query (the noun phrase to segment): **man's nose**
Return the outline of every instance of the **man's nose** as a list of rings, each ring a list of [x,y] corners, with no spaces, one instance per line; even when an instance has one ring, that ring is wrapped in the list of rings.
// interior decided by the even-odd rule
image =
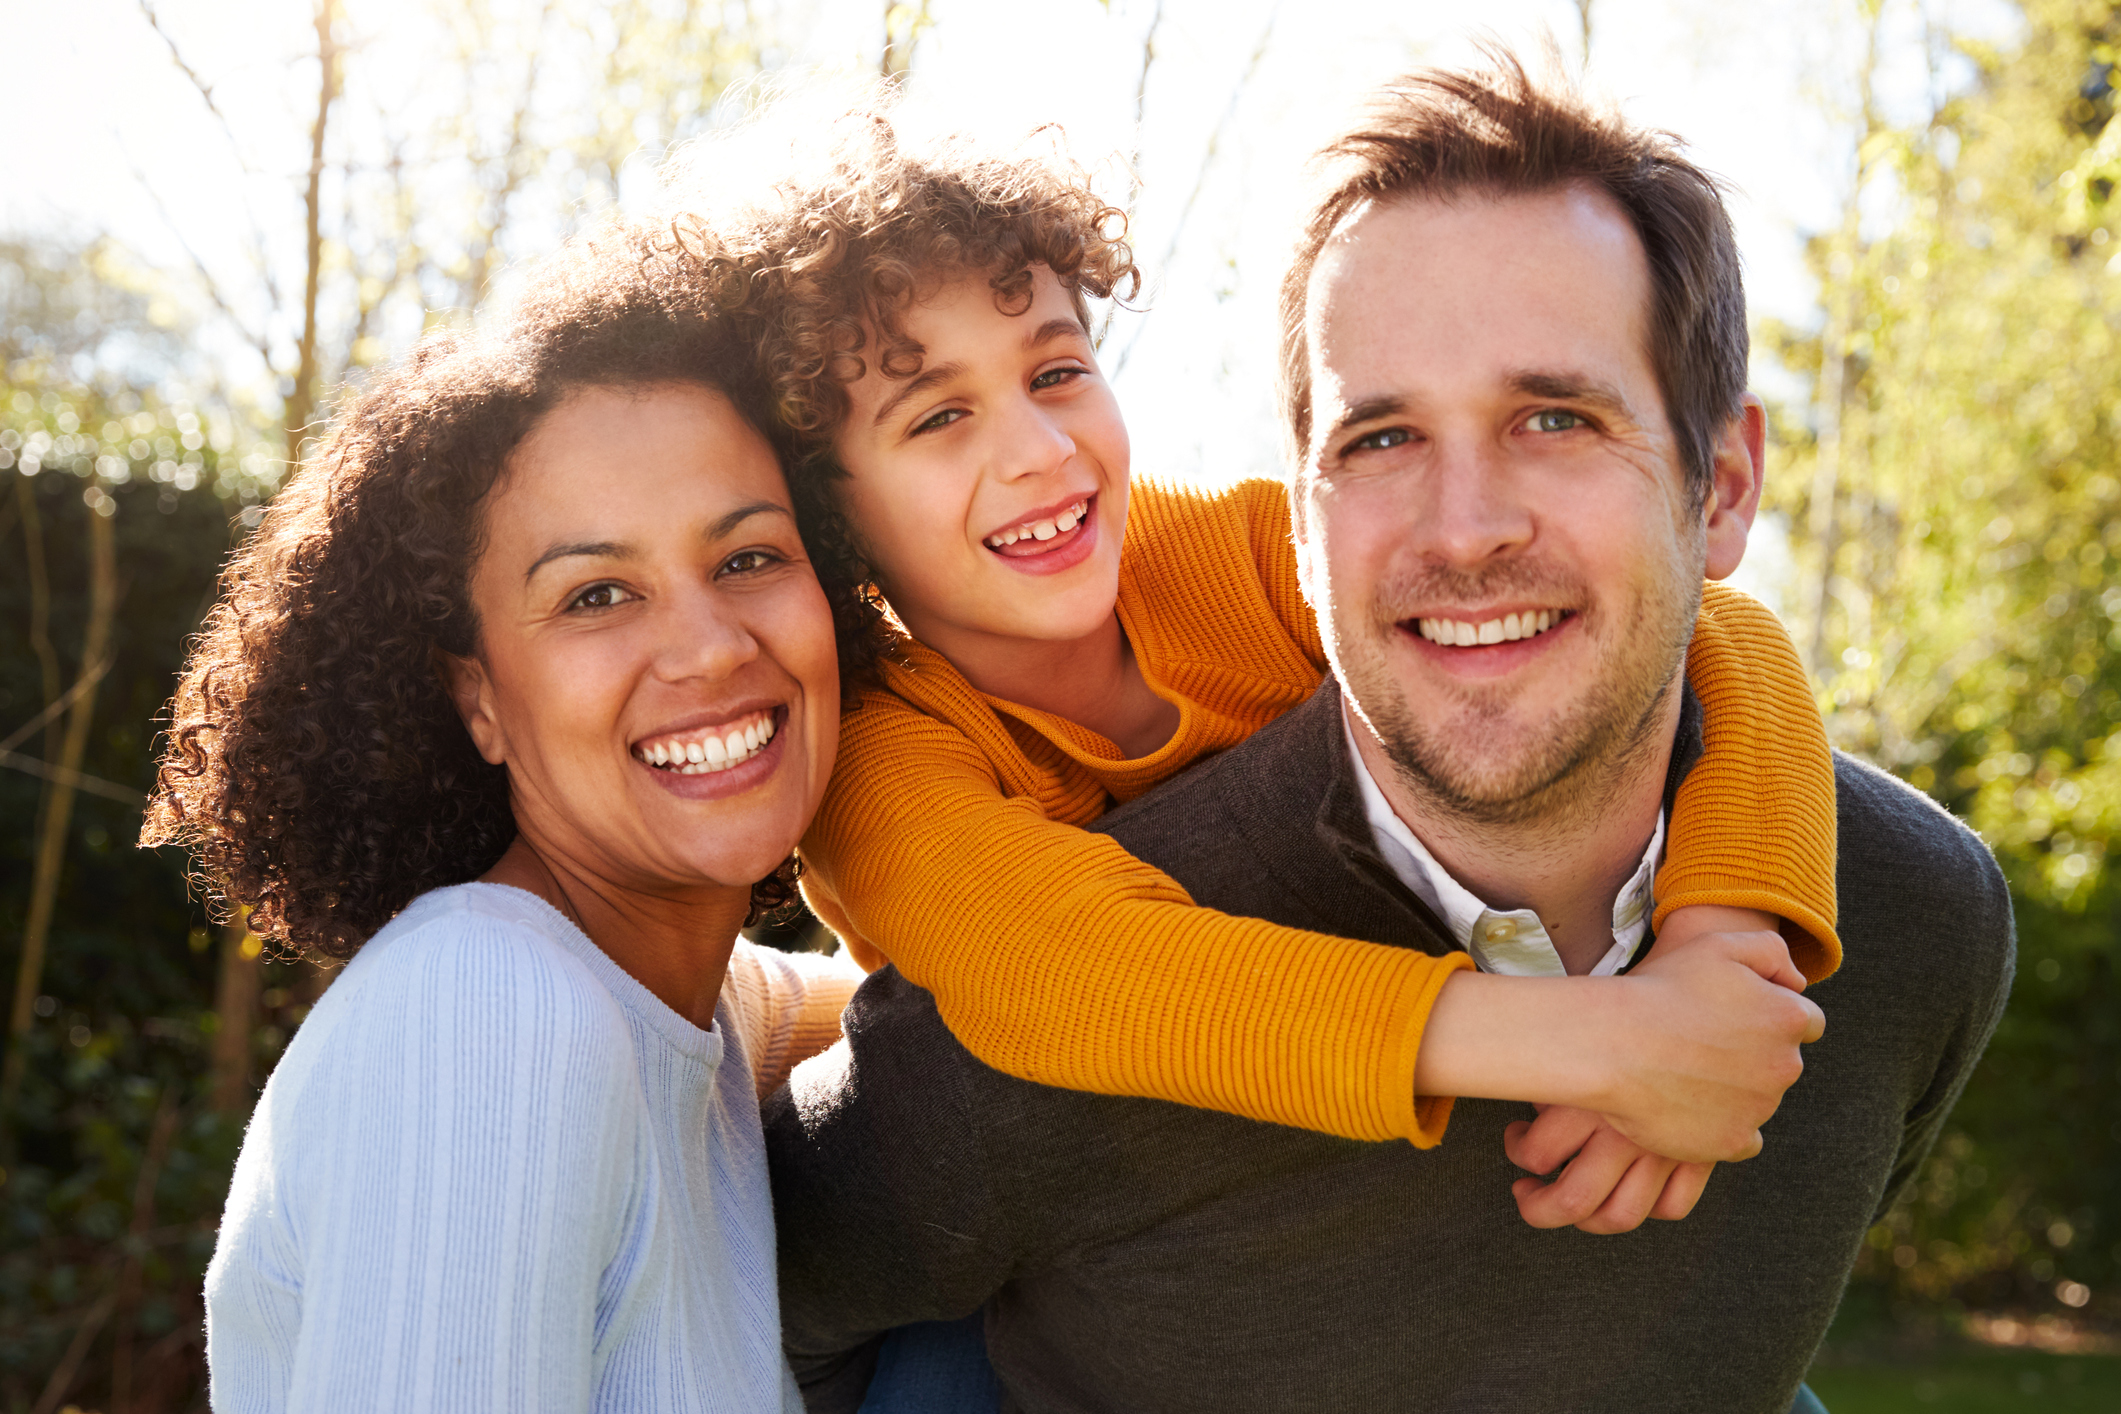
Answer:
[[[1451,565],[1476,565],[1529,543],[1534,531],[1534,517],[1506,460],[1497,449],[1475,438],[1444,444],[1430,466],[1413,535],[1423,555]]]

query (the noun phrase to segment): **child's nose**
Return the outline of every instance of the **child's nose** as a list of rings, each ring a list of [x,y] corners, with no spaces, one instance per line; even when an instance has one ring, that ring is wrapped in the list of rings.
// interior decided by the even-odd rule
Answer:
[[[1045,409],[1026,401],[1002,428],[997,460],[1000,473],[1009,480],[1059,471],[1076,453],[1076,443],[1066,428]]]

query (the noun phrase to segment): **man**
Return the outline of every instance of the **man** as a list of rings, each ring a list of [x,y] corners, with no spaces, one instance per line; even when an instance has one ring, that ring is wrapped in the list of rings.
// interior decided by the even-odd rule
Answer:
[[[1759,494],[1764,415],[1744,390],[1745,335],[1735,247],[1714,185],[1661,140],[1532,82],[1508,61],[1499,75],[1422,74],[1387,87],[1321,164],[1326,186],[1284,290],[1285,386],[1298,549],[1338,680],[1250,741],[1104,820],[1101,827],[1211,907],[1378,942],[1470,951],[1495,969],[1612,970],[1641,951],[1641,894],[1672,798],[1700,750],[1700,714],[1680,675],[1702,580],[1736,568]],[[1528,1227],[1511,1198],[1526,1106],[1462,1100],[1440,1148],[1358,1144],[1171,1105],[1051,1090],[987,1070],[955,1043],[924,994],[887,970],[868,982],[847,1016],[848,1038],[770,1107],[786,1340],[816,1408],[852,1408],[866,1375],[861,1348],[880,1329],[987,1308],[987,1346],[1013,1406],[1031,1410],[1787,1410],[1867,1230],[1925,1156],[2001,1010],[2013,959],[2008,901],[1995,865],[1972,834],[1897,781],[1838,759],[1841,971],[1811,992],[1830,1020],[1751,1161],[1719,1170],[1690,1218],[1613,1236]]]

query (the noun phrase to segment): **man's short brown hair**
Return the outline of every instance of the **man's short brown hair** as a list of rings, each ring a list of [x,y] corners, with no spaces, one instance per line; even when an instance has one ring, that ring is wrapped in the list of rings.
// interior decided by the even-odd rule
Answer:
[[[1421,70],[1385,83],[1365,100],[1355,120],[1312,159],[1317,190],[1281,291],[1281,404],[1293,467],[1301,469],[1308,455],[1312,393],[1306,324],[1309,278],[1323,249],[1343,220],[1367,203],[1393,199],[1525,195],[1576,183],[1605,192],[1626,212],[1647,256],[1652,288],[1648,349],[1690,489],[1698,501],[1708,493],[1717,435],[1742,406],[1747,377],[1748,343],[1740,262],[1719,180],[1685,159],[1674,134],[1640,127],[1592,103],[1564,80],[1532,78],[1513,53],[1491,46],[1489,71]]]

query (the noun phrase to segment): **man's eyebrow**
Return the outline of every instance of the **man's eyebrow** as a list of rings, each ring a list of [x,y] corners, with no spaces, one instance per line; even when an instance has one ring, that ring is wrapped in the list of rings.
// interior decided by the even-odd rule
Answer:
[[[910,380],[880,406],[873,420],[873,426],[880,426],[902,405],[912,398],[964,372],[965,367],[962,363],[950,362],[929,367]]]
[[[534,561],[525,574],[526,584],[543,567],[557,560],[570,557],[627,558],[634,552],[631,546],[617,542],[570,542],[553,545]]]
[[[1616,386],[1590,376],[1576,373],[1524,370],[1509,375],[1509,385],[1514,391],[1530,397],[1583,404],[1609,412],[1632,417],[1632,410],[1627,400]]]
[[[1393,395],[1384,395],[1359,401],[1345,408],[1324,431],[1321,440],[1330,442],[1353,426],[1380,418],[1398,415],[1406,410],[1405,400]]]

